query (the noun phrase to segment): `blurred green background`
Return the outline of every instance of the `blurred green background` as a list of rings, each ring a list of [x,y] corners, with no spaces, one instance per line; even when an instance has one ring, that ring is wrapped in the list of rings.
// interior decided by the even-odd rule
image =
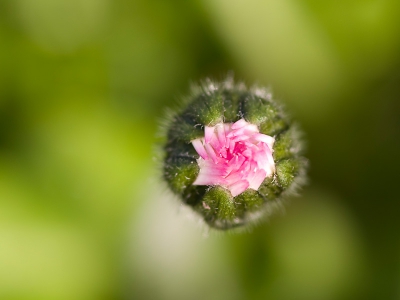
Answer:
[[[400,3],[396,0],[364,0],[328,1],[306,0],[196,0],[192,1],[174,0],[0,0],[0,299],[355,299],[400,299],[400,199],[398,190],[400,166]],[[174,105],[176,98],[188,91],[189,82],[208,76],[221,79],[232,69],[237,79],[272,87],[276,98],[281,99],[304,130],[308,146],[307,156],[310,161],[309,184],[298,197],[269,220],[245,234],[209,234],[177,201],[169,196],[159,178],[153,150],[159,120],[167,106]]]

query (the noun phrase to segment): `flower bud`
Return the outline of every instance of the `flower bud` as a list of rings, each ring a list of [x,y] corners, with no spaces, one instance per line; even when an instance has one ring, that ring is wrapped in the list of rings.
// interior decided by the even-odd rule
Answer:
[[[205,222],[213,228],[228,229],[248,224],[262,217],[280,202],[283,196],[293,191],[304,182],[306,160],[302,155],[302,144],[299,140],[299,134],[296,127],[284,112],[282,106],[272,99],[271,93],[266,89],[255,87],[249,89],[243,84],[234,84],[233,79],[229,78],[219,83],[207,81],[198,86],[194,87],[184,106],[172,115],[166,126],[166,140],[163,147],[163,176],[172,192],[201,215]]]

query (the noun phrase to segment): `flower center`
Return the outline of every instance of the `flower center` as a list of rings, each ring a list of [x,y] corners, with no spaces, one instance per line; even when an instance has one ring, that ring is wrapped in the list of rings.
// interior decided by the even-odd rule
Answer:
[[[200,168],[199,174],[193,185],[221,185],[228,189],[234,197],[240,194],[249,188],[257,190],[266,177],[272,176],[275,170],[275,166],[272,154],[272,148],[275,141],[273,137],[259,133],[258,127],[242,119],[234,123],[219,123],[212,127],[205,126],[205,134],[204,138],[200,138],[192,141],[193,146],[200,156],[197,161]]]

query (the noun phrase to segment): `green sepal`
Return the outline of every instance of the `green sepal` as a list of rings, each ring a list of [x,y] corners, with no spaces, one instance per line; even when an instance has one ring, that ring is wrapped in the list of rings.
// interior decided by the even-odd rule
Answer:
[[[235,197],[234,200],[236,206],[237,212],[238,215],[243,216],[246,212],[250,212],[259,210],[264,205],[265,201],[262,196],[258,193],[258,191],[251,189],[247,189],[247,190]]]
[[[259,125],[259,127],[260,133],[265,134],[271,136],[276,136],[287,129],[290,126],[287,120],[278,117],[275,119],[271,120],[267,120]]]
[[[287,158],[291,158],[295,153],[294,154],[293,143],[293,133],[292,129],[289,129],[277,137],[273,146],[273,153],[274,161],[278,161]]]
[[[267,202],[270,201],[276,200],[280,195],[282,193],[282,189],[279,182],[277,177],[275,173],[273,176],[269,177],[266,178],[261,185],[258,190],[259,193]]]
[[[181,197],[182,197],[183,202],[189,205],[194,207],[195,206],[202,200],[206,192],[207,192],[208,186],[197,186],[191,185],[186,188],[183,192]]]
[[[187,157],[181,157],[173,156],[166,159],[164,167],[164,177],[172,190],[173,191],[178,194],[182,194],[189,185],[190,187],[197,177],[199,172],[199,167],[195,159]]]
[[[204,127],[196,122],[193,118],[186,114],[187,115],[176,116],[171,125],[171,129],[168,133],[168,140],[181,141],[185,143],[188,143],[193,140],[204,136]]]
[[[267,135],[274,136],[285,130],[288,126],[288,122],[278,106],[274,104],[266,99],[253,95],[252,98],[244,102],[243,108],[243,114],[246,120],[254,124],[259,125],[260,132]]]
[[[243,103],[243,117],[249,122],[260,126],[260,132],[271,136],[276,135],[288,126],[283,114],[279,106],[265,98],[261,97],[257,95],[251,94]]]
[[[166,153],[166,162],[172,158],[170,157],[184,157],[189,158],[193,160],[199,158],[198,154],[191,143],[182,142],[182,141],[171,140],[165,145],[164,149]]]
[[[184,118],[191,120],[192,125],[198,125],[213,126],[222,121],[224,112],[224,108],[222,96],[219,92],[215,91],[216,92],[204,92],[199,95],[189,104],[187,108],[183,113]]]
[[[280,185],[285,189],[289,187],[293,182],[295,178],[298,174],[300,166],[300,164],[299,160],[295,159],[286,159],[279,161],[276,165],[276,172]]]
[[[229,191],[224,188],[220,186],[215,186],[206,192],[201,202],[199,202],[196,208],[204,217],[204,220],[212,226],[217,227],[220,222],[225,223],[233,221],[236,215],[236,211],[235,206],[232,195]]]
[[[262,98],[255,95],[249,95],[248,98],[243,101],[243,117],[249,122],[258,125],[266,121],[267,119],[272,117],[275,118],[276,114],[276,110],[267,100]]]
[[[238,91],[234,91],[224,90],[222,93],[224,104],[225,111],[224,112],[224,122],[227,123],[233,123],[237,121],[242,118],[241,112],[242,110],[242,104],[246,98],[247,97],[249,96],[249,93],[237,90]]]

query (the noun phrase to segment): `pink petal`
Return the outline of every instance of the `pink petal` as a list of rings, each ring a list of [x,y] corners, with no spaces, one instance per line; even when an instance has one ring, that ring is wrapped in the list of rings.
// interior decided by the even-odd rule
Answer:
[[[244,119],[241,119],[239,120],[233,124],[231,128],[233,129],[237,129],[245,126],[248,124]]]
[[[263,150],[265,154],[266,160],[269,165],[274,166],[274,162],[272,154],[271,148],[270,148],[264,144],[262,147]]]
[[[215,152],[214,151],[214,150],[210,144],[205,144],[205,148],[207,152],[207,154],[211,157],[214,162],[214,163],[218,163],[218,158]]]
[[[249,188],[257,190],[259,188],[266,176],[271,176],[275,170],[275,166],[272,154],[272,147],[274,143],[274,138],[260,133],[257,126],[249,123],[242,119],[233,124],[223,123],[216,124],[214,127],[205,126],[205,137],[192,141],[193,146],[200,156],[197,160],[200,170],[198,177],[193,184],[198,185],[220,185],[228,188],[234,197]]]
[[[192,141],[192,144],[196,151],[203,159],[207,159],[208,157],[207,153],[201,140],[202,139],[197,139]]]
[[[194,185],[210,185],[223,184],[221,183],[220,182],[220,176],[213,176],[206,174],[202,174],[201,171],[193,184]]]
[[[249,123],[246,127],[246,133],[250,134],[251,133],[259,133],[259,131],[257,125],[251,124]]]
[[[272,154],[267,154],[268,161],[270,166],[272,166],[271,170],[272,168],[273,170],[275,169],[274,166],[275,165],[274,162]]]
[[[228,173],[231,173],[232,170],[238,170],[244,162],[246,160],[244,156],[240,155],[236,156],[235,156],[228,162],[227,169]]]
[[[241,180],[229,186],[229,190],[230,190],[233,197],[234,197],[240,194],[246,190],[248,188],[249,184],[246,180]]]
[[[255,140],[260,141],[267,144],[271,149],[273,145],[275,140],[273,137],[266,135],[258,133],[259,134],[254,134],[253,136]]]
[[[245,141],[251,138],[251,136],[246,135],[242,134],[242,135],[235,136],[231,138],[231,141],[237,142],[241,141]]]
[[[239,172],[235,170],[236,171],[231,172],[228,176],[224,178],[226,183],[229,185],[231,185],[238,181],[243,180],[245,176]]]
[[[249,187],[255,190],[259,190],[258,189],[266,177],[266,172],[262,169],[261,169],[257,171],[251,181],[249,181]]]
[[[224,128],[225,127],[221,124],[217,126],[217,130],[218,138],[219,141],[222,146],[220,147],[225,146],[226,140],[225,132]]]
[[[231,125],[229,124],[224,124],[224,127],[225,135],[227,138],[227,136],[231,131]],[[229,146],[229,142],[230,142],[228,138],[227,139],[226,137],[225,146],[227,149]]]
[[[229,150],[232,154],[235,148],[235,144],[236,144],[233,140],[229,140]]]
[[[247,125],[242,127],[234,130],[231,133],[233,134],[230,136],[247,135],[250,137],[250,136],[255,133],[258,133],[258,130],[256,126],[251,124],[249,124]]]
[[[218,176],[222,178],[223,177],[225,177],[230,174],[229,173],[227,169],[226,165],[220,164],[216,164],[212,163],[212,165],[204,164],[203,163],[200,167],[200,173],[203,175]]]
[[[214,127],[205,126],[205,143],[209,143],[214,135]]]
[[[242,152],[242,155],[249,158],[252,158],[253,154],[253,151],[252,150],[247,148],[246,150]]]
[[[269,163],[269,167],[264,169],[266,170],[267,173],[267,177],[268,176],[272,175],[275,171],[275,166],[272,155],[270,154],[266,156],[268,157],[267,158]]]
[[[249,160],[245,160],[241,167],[240,168],[241,171],[244,171],[247,175],[251,170],[251,164]]]
[[[225,147],[223,147],[219,150],[219,154],[221,158],[226,158],[227,156],[227,152]]]
[[[209,143],[213,148],[216,153],[219,153],[220,150],[223,145],[220,144],[216,134],[215,134],[211,137],[211,141],[210,139]]]

